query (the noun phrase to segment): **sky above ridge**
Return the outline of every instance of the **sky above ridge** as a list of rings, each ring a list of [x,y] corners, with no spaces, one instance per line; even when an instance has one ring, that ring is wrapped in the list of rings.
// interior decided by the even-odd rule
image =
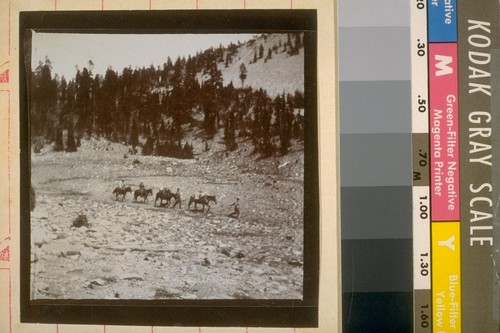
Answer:
[[[44,62],[46,57],[52,62],[52,73],[70,80],[75,76],[76,68],[82,69],[89,66],[89,59],[93,64],[93,73],[104,75],[108,67],[112,67],[116,71],[121,72],[125,67],[138,68],[154,66],[162,66],[169,56],[174,62],[177,57],[186,57],[195,55],[197,51],[203,51],[211,47],[226,46],[230,43],[244,42],[252,38],[252,34],[86,34],[64,33],[45,33],[33,32],[32,43],[32,57],[31,61],[32,69],[36,68],[40,61]]]

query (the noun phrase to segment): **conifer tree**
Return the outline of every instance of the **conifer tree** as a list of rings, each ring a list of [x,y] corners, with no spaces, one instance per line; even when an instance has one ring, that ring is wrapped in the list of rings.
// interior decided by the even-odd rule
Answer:
[[[245,79],[247,78],[247,71],[246,67],[242,62],[239,69],[240,73],[239,77],[240,79],[242,84],[242,88],[243,88]]]
[[[31,94],[30,98],[31,108],[31,135],[36,136],[43,135],[49,139],[54,139],[54,126],[50,118],[51,110],[56,106],[58,94],[57,80],[52,77],[52,62],[47,58],[45,58],[45,63],[40,61],[31,78]]]
[[[132,149],[135,153],[136,149],[136,148],[139,142],[138,137],[138,130],[137,121],[134,119],[132,122],[130,139],[129,142],[132,146]]]
[[[213,58],[209,63],[209,66],[206,70],[207,79],[204,84],[203,113],[204,111],[204,126],[209,136],[213,136],[218,129],[219,117],[219,104],[222,93],[223,84],[221,71],[217,67],[216,63]]]
[[[76,152],[77,150],[77,146],[75,141],[73,127],[71,123],[68,128],[67,141],[66,151],[69,152]]]
[[[224,139],[226,147],[226,149],[230,151],[234,151],[238,147],[235,139],[235,122],[234,111],[231,109],[226,116],[224,126]]]
[[[279,151],[281,155],[286,155],[291,144],[292,129],[293,119],[293,105],[291,105],[290,98],[283,93],[283,96],[278,99],[276,104],[277,106],[279,132],[280,144]]]
[[[58,129],[56,135],[55,141],[54,150],[58,152],[64,150],[63,135],[63,133],[61,129]]]
[[[76,88],[76,108],[78,116],[78,120],[77,127],[79,132],[87,131],[92,134],[92,121],[93,115],[91,105],[91,88],[93,79],[92,76],[92,72],[87,69],[88,68],[83,68],[82,72],[78,71],[75,78]]]
[[[148,155],[152,155],[154,152],[154,143],[155,141],[153,137],[151,136],[149,136],[146,140],[146,142],[142,148],[141,154],[146,156]]]

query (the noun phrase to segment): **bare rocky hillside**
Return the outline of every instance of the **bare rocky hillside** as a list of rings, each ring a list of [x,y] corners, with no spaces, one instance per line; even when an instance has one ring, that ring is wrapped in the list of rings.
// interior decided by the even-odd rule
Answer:
[[[194,160],[180,160],[164,157],[129,155],[127,146],[102,140],[82,140],[82,145],[76,153],[55,152],[47,145],[40,154],[32,154],[32,182],[37,194],[37,206],[31,217],[31,295],[34,299],[302,299],[303,265],[303,153],[301,145],[293,146],[289,155],[260,160],[250,153],[251,149],[240,141],[240,150],[226,154],[216,139],[207,152],[203,151],[201,141],[194,141],[195,150],[202,151]],[[182,208],[158,207],[150,196],[149,202],[135,202],[129,193],[122,202],[116,200],[112,192],[121,179],[135,190],[141,181],[156,194],[160,187],[179,188],[182,194]],[[187,209],[189,196],[201,190],[217,197],[209,212],[196,211]],[[231,205],[238,196],[241,201],[241,215],[239,219],[227,217],[232,210]],[[86,219],[89,225],[74,227],[74,222],[79,216]]]

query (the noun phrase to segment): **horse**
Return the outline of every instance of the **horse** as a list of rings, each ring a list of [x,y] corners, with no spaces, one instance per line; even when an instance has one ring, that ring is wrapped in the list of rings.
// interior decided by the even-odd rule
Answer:
[[[154,204],[156,206],[157,201],[160,199],[160,206],[164,205],[163,204],[163,200],[167,200],[168,201],[167,205],[168,205],[171,198],[170,195],[172,192],[169,190],[171,189],[161,189],[157,192]]]
[[[201,198],[197,199],[196,198],[193,194],[190,198],[188,206],[188,211],[190,208],[190,206],[193,202],[195,205],[195,210],[197,210],[197,204],[201,204],[203,205],[202,209],[202,213],[204,211],[205,205],[208,206],[207,213],[210,209],[210,207],[209,202],[213,202],[217,205],[217,201],[215,196],[213,195],[203,195]]]
[[[160,207],[163,203],[163,199],[164,200],[168,201],[166,207],[169,207],[171,199],[174,198],[175,200],[175,204],[171,207],[174,208],[178,203],[181,209],[181,199],[179,194],[171,192],[169,189],[165,189],[167,190],[161,190],[157,192],[155,202],[155,206],[156,204],[158,199],[160,199]]]
[[[131,187],[122,188],[120,187],[116,187],[113,192],[114,195],[115,193],[116,199],[117,201],[120,194],[122,197],[121,201],[123,202],[123,200],[126,195],[126,193],[130,192],[131,194],[132,190]]]
[[[138,201],[137,200],[138,197],[142,197],[144,198],[144,202],[148,202],[148,199],[149,195],[153,196],[153,192],[152,189],[145,189],[141,188],[143,189],[138,189],[134,191],[134,201]]]

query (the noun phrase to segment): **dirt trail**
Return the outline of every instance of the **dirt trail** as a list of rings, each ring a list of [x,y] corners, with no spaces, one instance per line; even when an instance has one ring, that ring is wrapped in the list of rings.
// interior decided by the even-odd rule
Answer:
[[[229,156],[218,161],[216,153],[208,153],[195,160],[181,160],[147,156],[127,156],[127,147],[102,140],[83,140],[81,150],[75,153],[59,153],[48,151],[32,155],[32,180],[37,193],[37,206],[31,217],[32,239],[32,299],[230,299],[302,298],[303,262],[303,184],[299,166],[301,154],[291,154],[286,159],[256,162],[254,157]],[[116,201],[112,192],[121,179],[135,190],[141,181],[155,193],[164,185],[174,191],[179,187],[182,195],[182,208],[154,207],[154,198],[150,198],[149,203],[135,202],[129,193],[123,202]],[[211,204],[211,212],[187,211],[188,197],[200,191],[217,196],[217,204]],[[240,197],[242,214],[238,220],[227,216],[236,197]],[[80,214],[85,214],[90,227],[72,228],[72,221]]]

